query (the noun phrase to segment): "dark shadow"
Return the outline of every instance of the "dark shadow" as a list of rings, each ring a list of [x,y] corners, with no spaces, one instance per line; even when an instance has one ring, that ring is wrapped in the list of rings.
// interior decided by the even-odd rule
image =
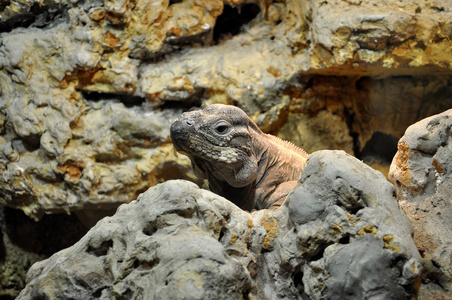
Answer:
[[[370,140],[366,144],[361,152],[357,157],[364,160],[373,160],[371,159],[382,161],[386,163],[390,164],[397,151],[397,146],[399,138],[391,135],[380,132],[375,132]]]
[[[60,214],[48,215],[44,215],[38,223],[28,217],[20,210],[5,207],[4,210],[6,233],[12,243],[27,251],[41,255],[49,256],[60,250],[68,247],[74,244],[84,236],[88,230],[79,220],[75,215]]]
[[[223,12],[217,19],[213,31],[213,38],[214,44],[218,44],[220,40],[237,35],[242,32],[242,27],[247,24],[255,18],[261,12],[260,7],[256,4],[252,3],[248,3],[237,7],[232,7],[228,5],[224,6]]]

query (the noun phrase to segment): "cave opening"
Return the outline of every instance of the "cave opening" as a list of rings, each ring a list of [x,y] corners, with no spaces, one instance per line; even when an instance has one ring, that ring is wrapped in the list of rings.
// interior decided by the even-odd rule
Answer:
[[[36,222],[27,216],[20,210],[7,207],[3,207],[3,218],[4,234],[7,234],[11,243],[28,252],[48,257],[58,251],[73,245],[85,235],[88,229],[74,214],[70,215],[64,214],[54,214],[44,215],[40,221]]]
[[[256,18],[261,11],[259,5],[252,3],[248,3],[235,7],[229,5],[225,5],[222,14],[217,18],[216,23],[213,30],[213,40],[214,44],[218,44],[221,41],[232,37],[241,33],[244,25],[249,23]]]
[[[397,150],[397,146],[399,138],[392,135],[376,131],[371,138],[365,145],[362,151],[357,154],[357,157],[367,163],[378,162],[384,163],[389,165],[396,154]]]

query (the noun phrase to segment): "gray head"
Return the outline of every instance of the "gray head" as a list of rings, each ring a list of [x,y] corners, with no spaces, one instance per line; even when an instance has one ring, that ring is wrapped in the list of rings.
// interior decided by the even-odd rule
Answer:
[[[176,150],[188,156],[191,160],[195,173],[198,177],[211,179],[213,177],[219,180],[225,181],[232,186],[239,187],[250,184],[256,178],[257,162],[253,154],[253,143],[251,131],[261,132],[254,122],[240,109],[234,106],[218,104],[214,104],[203,109],[184,113],[171,126],[171,137]]]

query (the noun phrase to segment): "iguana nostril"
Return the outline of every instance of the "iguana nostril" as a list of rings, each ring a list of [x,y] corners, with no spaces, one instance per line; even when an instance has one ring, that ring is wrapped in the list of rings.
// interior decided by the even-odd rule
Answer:
[[[190,119],[186,120],[184,120],[185,124],[188,126],[192,126],[194,122]]]

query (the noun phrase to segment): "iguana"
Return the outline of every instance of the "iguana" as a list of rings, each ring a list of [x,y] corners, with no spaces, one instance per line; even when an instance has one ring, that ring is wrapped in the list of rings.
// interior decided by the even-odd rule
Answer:
[[[221,195],[245,210],[251,211],[255,209],[276,208],[280,206],[294,186],[302,171],[308,157],[307,153],[290,143],[268,134],[263,133],[244,111],[237,107],[230,105],[214,104],[200,110],[183,113],[171,126],[171,136],[175,149],[189,157],[196,176],[208,180],[210,189],[215,193]]]

